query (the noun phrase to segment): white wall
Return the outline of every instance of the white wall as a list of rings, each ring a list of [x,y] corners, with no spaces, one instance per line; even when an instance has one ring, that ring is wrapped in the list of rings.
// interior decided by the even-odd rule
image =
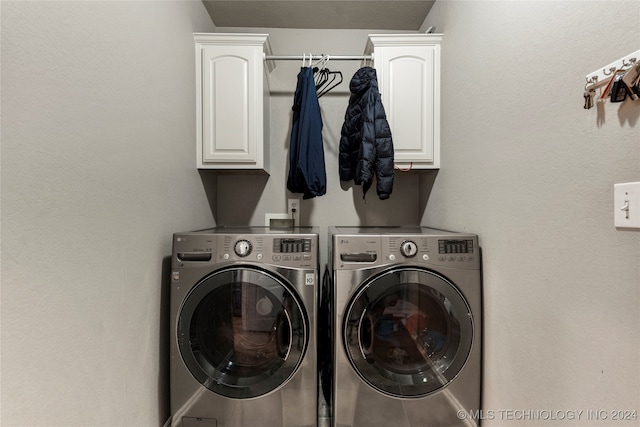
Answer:
[[[167,289],[163,289],[173,232],[212,226],[214,221],[202,180],[195,168],[195,83],[193,31],[214,31],[214,25],[200,2],[2,2],[2,369],[2,426],[160,426],[167,415],[166,318]]]
[[[524,426],[525,421],[510,420],[506,410],[640,410],[640,232],[616,231],[613,225],[613,183],[640,181],[640,101],[610,104],[587,111],[583,109],[584,76],[640,48],[640,14],[637,1],[573,2],[437,1],[425,23],[444,33],[442,52],[442,166],[434,184],[421,222],[426,225],[478,233],[484,253],[485,336],[484,409],[495,418],[484,425]],[[579,422],[544,420],[526,422],[530,426],[572,425],[583,426],[622,425],[622,421],[588,421],[586,411]],[[626,423],[640,426],[638,419]]]

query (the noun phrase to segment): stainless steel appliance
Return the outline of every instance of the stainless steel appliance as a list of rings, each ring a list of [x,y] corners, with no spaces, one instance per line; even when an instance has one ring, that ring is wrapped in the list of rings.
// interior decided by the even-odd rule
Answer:
[[[481,389],[481,331],[482,315],[481,262],[477,235],[450,232],[420,227],[388,227],[380,228],[330,227],[329,232],[333,306],[324,312],[333,312],[334,350],[332,395],[334,426],[367,427],[371,426],[424,427],[476,426],[480,407]]]
[[[318,232],[311,228],[274,230],[262,227],[236,228],[221,228],[174,234],[171,280],[170,360],[170,400],[173,426],[192,427],[296,427],[317,425],[316,313],[318,272]]]

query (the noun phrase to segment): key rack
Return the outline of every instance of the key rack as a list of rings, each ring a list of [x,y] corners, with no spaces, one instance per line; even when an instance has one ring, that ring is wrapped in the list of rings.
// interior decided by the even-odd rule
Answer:
[[[604,85],[608,84],[615,73],[616,70],[627,69],[631,68],[635,64],[640,64],[640,50],[638,50],[621,58],[602,68],[586,75],[586,83],[585,90],[595,89]]]
[[[594,98],[596,98],[596,89],[602,87],[600,94],[597,98],[600,103],[610,97],[611,102],[622,102],[628,97],[635,101],[640,99],[640,65],[640,49],[606,66],[587,75],[586,79],[584,95],[584,109],[591,109],[594,105]]]

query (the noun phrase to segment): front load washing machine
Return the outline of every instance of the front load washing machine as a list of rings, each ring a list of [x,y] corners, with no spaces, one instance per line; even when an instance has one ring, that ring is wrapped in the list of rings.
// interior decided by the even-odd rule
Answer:
[[[477,235],[450,232],[420,227],[389,227],[377,228],[331,227],[329,232],[332,279],[332,328],[335,332],[332,395],[334,426],[364,427],[377,426],[412,427],[436,427],[477,426],[481,394],[481,326],[482,318],[481,263]]]
[[[296,228],[277,230],[262,227],[220,228],[174,234],[171,277],[170,362],[170,401],[173,426],[192,427],[296,427],[317,425],[316,298],[318,275],[318,232],[311,228]]]

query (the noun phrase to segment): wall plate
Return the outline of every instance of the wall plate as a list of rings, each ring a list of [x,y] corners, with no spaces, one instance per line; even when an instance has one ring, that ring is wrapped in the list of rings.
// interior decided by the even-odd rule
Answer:
[[[272,228],[286,228],[293,227],[294,221],[292,217],[288,214],[274,213],[265,213],[265,226]]]
[[[640,230],[640,182],[625,183],[614,184],[614,224],[616,228],[627,229],[636,229]]]

